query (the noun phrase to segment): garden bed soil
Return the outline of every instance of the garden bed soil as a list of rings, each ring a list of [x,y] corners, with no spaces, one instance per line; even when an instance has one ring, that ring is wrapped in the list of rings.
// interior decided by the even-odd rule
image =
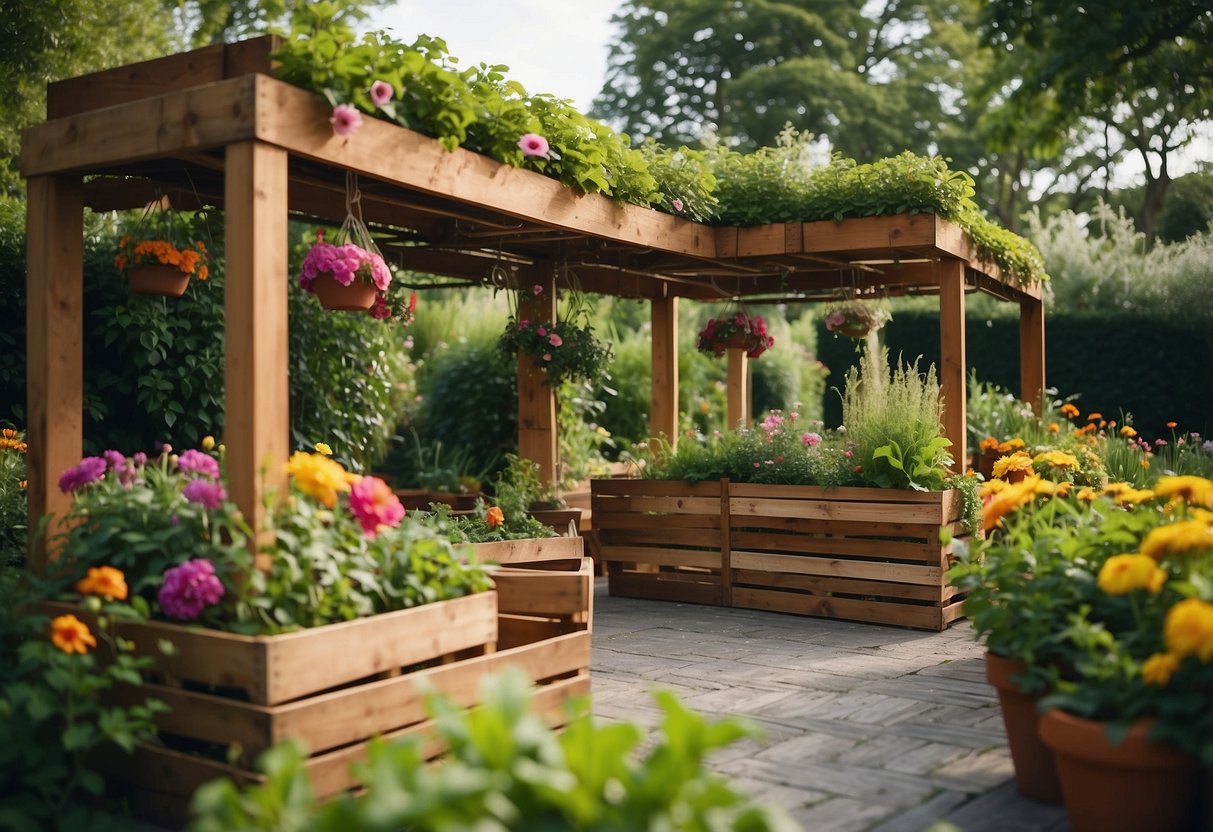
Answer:
[[[968,537],[961,522],[962,501],[959,491],[924,492],[890,489],[743,484],[726,480],[699,482],[611,479],[592,482],[592,497],[597,551],[606,564],[611,595],[730,606],[941,631],[961,616],[963,598],[945,577],[952,560],[938,540],[940,527],[948,527],[956,538]]]

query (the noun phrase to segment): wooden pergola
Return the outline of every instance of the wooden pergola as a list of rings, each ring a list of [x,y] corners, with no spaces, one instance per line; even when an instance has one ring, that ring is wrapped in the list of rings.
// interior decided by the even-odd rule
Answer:
[[[368,118],[355,136],[334,136],[327,105],[316,96],[270,77],[273,39],[266,37],[110,70],[50,85],[47,122],[24,132],[21,173],[28,178],[28,308],[29,484],[31,529],[47,512],[63,516],[71,499],[56,489],[57,476],[82,456],[83,211],[141,207],[157,194],[168,194],[178,208],[201,204],[223,207],[226,219],[226,441],[230,492],[250,522],[259,523],[264,491],[286,485],[281,463],[289,456],[287,325],[288,217],[338,224],[345,213],[345,174],[358,173],[363,214],[388,259],[410,270],[496,285],[546,287],[543,293],[521,292],[523,317],[555,319],[557,290],[574,286],[586,292],[647,299],[652,311],[652,435],[678,435],[678,300],[831,299],[844,290],[853,297],[937,293],[940,307],[940,381],[945,404],[945,429],[958,461],[966,457],[965,295],[978,290],[1020,305],[1021,397],[1035,403],[1044,389],[1044,320],[1040,286],[1019,284],[982,257],[959,226],[929,214],[735,228],[711,227],[595,195],[580,195],[551,179],[462,149],[447,152],[437,141],[387,122]],[[550,481],[556,474],[557,442],[554,394],[524,360],[519,370],[519,453],[538,462]],[[745,356],[730,349],[730,424],[748,412]]]

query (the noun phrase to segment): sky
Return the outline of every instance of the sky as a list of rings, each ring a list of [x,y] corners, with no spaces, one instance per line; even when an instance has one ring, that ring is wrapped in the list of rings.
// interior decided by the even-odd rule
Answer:
[[[614,34],[608,20],[622,4],[620,0],[436,0],[402,0],[372,15],[371,29],[387,29],[396,39],[409,42],[420,33],[445,39],[450,53],[460,59],[460,67],[484,62],[508,65],[507,77],[524,85],[530,94],[549,93],[572,100],[577,110],[587,112],[605,77],[608,43]]]

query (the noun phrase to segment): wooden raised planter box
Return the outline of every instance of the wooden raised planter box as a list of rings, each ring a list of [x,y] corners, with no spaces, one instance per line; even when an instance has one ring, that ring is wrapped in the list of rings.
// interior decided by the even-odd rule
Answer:
[[[152,696],[172,708],[156,718],[162,745],[141,745],[133,760],[116,749],[102,758],[108,778],[129,797],[136,812],[156,822],[178,827],[185,819],[188,801],[198,786],[224,774],[242,783],[261,780],[251,764],[262,751],[288,738],[302,741],[310,752],[305,766],[317,795],[324,799],[358,786],[349,765],[364,758],[370,738],[424,735],[428,757],[442,753],[424,709],[427,691],[442,693],[464,708],[477,705],[484,678],[514,666],[539,686],[534,707],[556,726],[564,723],[563,701],[589,693],[591,597],[574,585],[589,566],[574,571],[498,570],[493,577],[498,589],[453,600],[276,636],[245,636],[161,622],[118,625],[118,632],[156,661],[144,684],[111,691],[112,701],[134,703]],[[174,656],[163,656],[155,646],[165,638],[178,648]],[[72,611],[85,618],[78,608],[63,605],[51,612]]]
[[[731,606],[942,631],[959,617],[963,599],[945,580],[950,558],[939,541],[939,528],[947,526],[957,538],[967,537],[960,521],[963,500],[958,492],[923,492],[866,488],[832,488],[743,484],[726,480],[700,482],[611,479],[592,482],[594,524],[600,555],[606,561],[611,595]]]

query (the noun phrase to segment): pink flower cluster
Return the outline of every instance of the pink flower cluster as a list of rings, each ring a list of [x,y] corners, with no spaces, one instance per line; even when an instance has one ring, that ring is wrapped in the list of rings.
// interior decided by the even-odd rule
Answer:
[[[313,292],[312,283],[322,275],[329,275],[341,285],[349,286],[357,276],[373,283],[379,293],[385,292],[391,281],[391,274],[381,256],[352,243],[334,245],[321,239],[311,247],[303,262],[299,286],[306,291]]]
[[[206,607],[217,604],[224,594],[224,587],[215,574],[213,563],[204,559],[193,559],[169,569],[165,574],[163,583],[159,591],[158,600],[162,610],[167,616],[179,620],[188,621],[196,619]]]
[[[739,311],[730,318],[710,319],[698,336],[696,349],[706,352],[712,352],[719,357],[728,347],[734,336],[739,336],[740,346],[746,350],[746,355],[751,358],[758,358],[775,344],[774,338],[769,335],[767,326],[762,316],[749,316],[745,312]]]
[[[349,509],[361,526],[365,535],[371,538],[376,536],[380,528],[385,526],[394,527],[399,525],[405,515],[405,511],[400,501],[387,483],[377,477],[365,476],[353,485],[350,491],[349,502]]]

